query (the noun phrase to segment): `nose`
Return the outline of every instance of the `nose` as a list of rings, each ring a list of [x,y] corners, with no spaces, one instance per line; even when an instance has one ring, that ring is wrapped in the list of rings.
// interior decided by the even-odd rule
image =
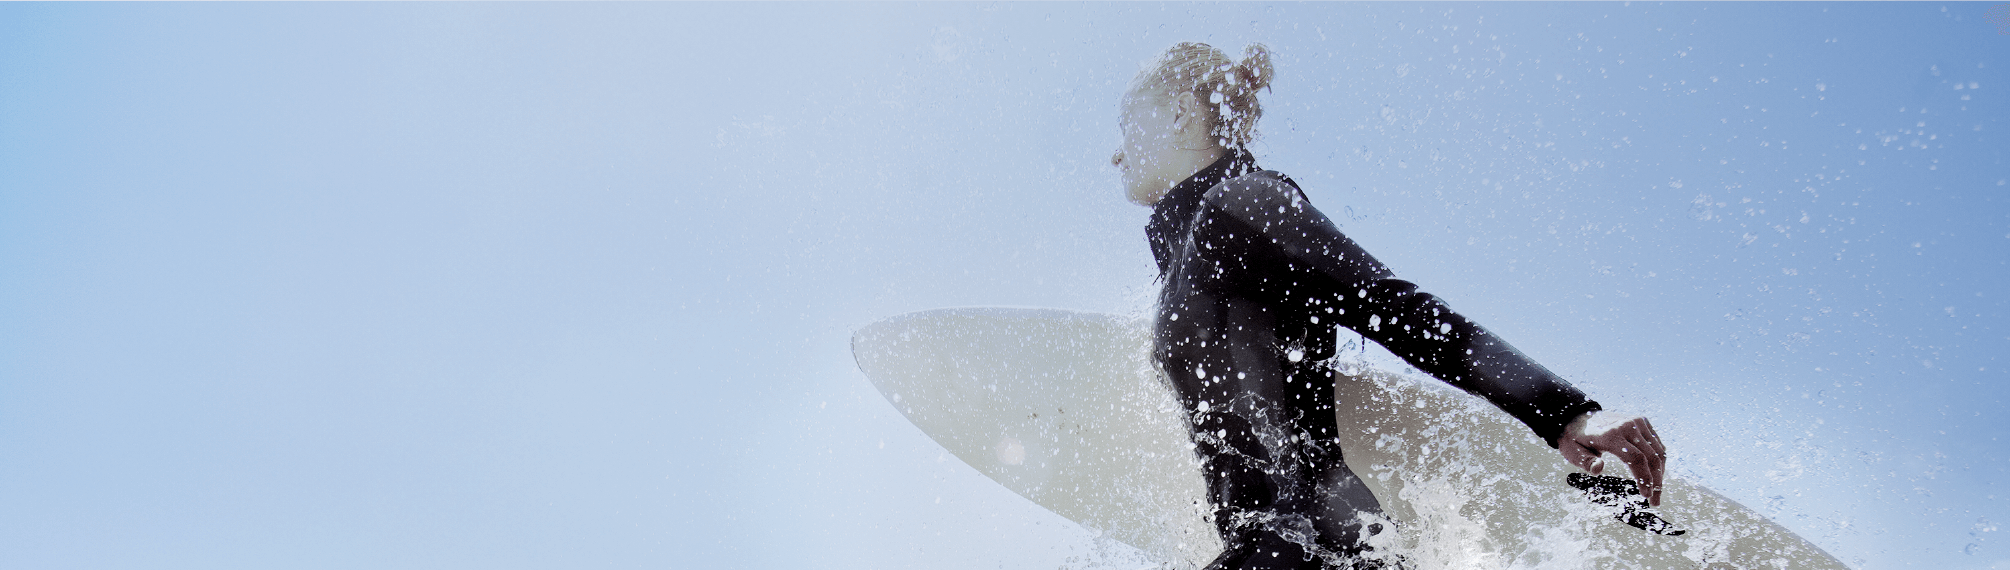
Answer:
[[[1114,153],[1111,159],[1112,166],[1121,170],[1124,157],[1123,153],[1121,150]]]

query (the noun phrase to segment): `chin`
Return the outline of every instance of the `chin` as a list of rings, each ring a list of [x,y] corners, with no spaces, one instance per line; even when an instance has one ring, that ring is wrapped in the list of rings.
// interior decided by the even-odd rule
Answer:
[[[1152,206],[1166,192],[1162,191],[1154,192],[1151,181],[1124,177],[1123,182],[1127,199],[1132,203],[1142,206]]]
[[[1126,184],[1126,198],[1134,204],[1142,206],[1153,206],[1155,202],[1153,194],[1146,185],[1140,184]]]

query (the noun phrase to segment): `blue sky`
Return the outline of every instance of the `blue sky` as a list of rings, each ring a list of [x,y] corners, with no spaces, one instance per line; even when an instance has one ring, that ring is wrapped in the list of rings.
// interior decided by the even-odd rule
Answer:
[[[684,4],[0,5],[0,512],[0,565],[23,568],[619,567],[1044,568],[1106,564],[1118,551],[948,458],[873,392],[845,352],[850,330],[880,317],[947,305],[1020,305],[1138,313],[1150,302],[1152,265],[1140,231],[1148,211],[1125,203],[1107,160],[1116,143],[1115,100],[1139,65],[1176,41],[1270,45],[1278,66],[1256,150],[1381,260],[1589,390],[1609,408],[1650,414],[1675,451],[1674,470],[1761,510],[1857,567],[2009,567],[2003,423],[2010,219],[2003,71],[2010,46],[1977,3],[1616,4]]]

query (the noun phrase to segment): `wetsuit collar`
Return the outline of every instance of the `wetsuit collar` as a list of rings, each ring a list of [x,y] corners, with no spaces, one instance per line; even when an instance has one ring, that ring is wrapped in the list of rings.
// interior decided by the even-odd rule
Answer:
[[[1162,277],[1171,265],[1174,246],[1182,240],[1206,192],[1223,181],[1257,170],[1253,156],[1243,149],[1233,148],[1215,162],[1197,172],[1170,190],[1155,204],[1153,216],[1147,227],[1147,236]]]

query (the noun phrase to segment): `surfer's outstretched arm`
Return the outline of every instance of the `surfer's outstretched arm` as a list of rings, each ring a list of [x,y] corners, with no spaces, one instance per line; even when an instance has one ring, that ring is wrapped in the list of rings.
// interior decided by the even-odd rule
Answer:
[[[1600,452],[1612,453],[1628,463],[1653,502],[1658,503],[1665,450],[1644,418],[1626,422],[1607,430],[1588,430],[1583,422],[1601,407],[1580,391],[1481,326],[1452,311],[1443,301],[1397,278],[1311,205],[1293,182],[1272,172],[1258,172],[1216,186],[1205,198],[1207,205],[1221,214],[1222,222],[1241,226],[1206,235],[1240,235],[1283,258],[1271,261],[1302,268],[1308,282],[1284,284],[1298,291],[1309,291],[1314,303],[1326,304],[1333,321],[1372,339],[1421,370],[1487,400],[1523,422],[1573,464],[1590,470],[1604,467],[1596,461]]]

